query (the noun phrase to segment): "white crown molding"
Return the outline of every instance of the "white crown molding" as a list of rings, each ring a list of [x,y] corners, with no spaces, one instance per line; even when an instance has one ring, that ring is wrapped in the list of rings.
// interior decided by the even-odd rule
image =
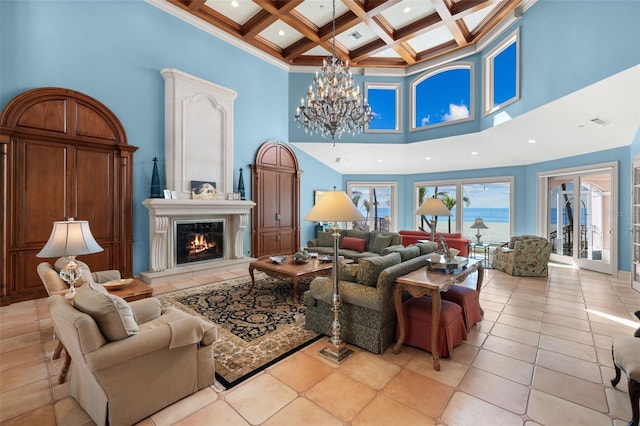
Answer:
[[[143,0],[151,5],[168,13],[214,36],[271,64],[289,72],[289,65],[246,43],[211,25],[205,23],[199,19],[178,7],[164,0]]]

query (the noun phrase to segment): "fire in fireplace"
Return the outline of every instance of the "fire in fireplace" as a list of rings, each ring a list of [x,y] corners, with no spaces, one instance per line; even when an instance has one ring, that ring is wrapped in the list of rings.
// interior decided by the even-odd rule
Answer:
[[[191,221],[180,221],[175,222],[176,254],[176,264],[181,264],[206,261],[223,258],[224,254],[224,220],[212,220],[198,219]]]

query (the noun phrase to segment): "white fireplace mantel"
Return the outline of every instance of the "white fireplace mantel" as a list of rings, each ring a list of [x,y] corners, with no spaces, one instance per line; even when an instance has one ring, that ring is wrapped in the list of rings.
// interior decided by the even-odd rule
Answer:
[[[151,284],[169,279],[187,277],[209,272],[213,269],[225,268],[255,260],[244,256],[243,249],[243,240],[249,220],[249,214],[255,203],[251,201],[229,200],[158,199],[147,199],[142,203],[149,211],[150,257],[150,271],[141,273],[142,280]],[[199,263],[180,265],[176,264],[174,233],[176,221],[187,220],[191,219],[221,219],[225,221],[224,236],[225,241],[223,258]]]

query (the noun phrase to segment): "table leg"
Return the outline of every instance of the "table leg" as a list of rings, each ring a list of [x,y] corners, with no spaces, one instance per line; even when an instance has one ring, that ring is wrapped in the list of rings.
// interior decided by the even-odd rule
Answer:
[[[394,303],[397,317],[399,332],[398,338],[396,343],[393,349],[393,354],[398,354],[402,347],[405,336],[404,317],[403,313],[402,298],[402,293],[403,289],[402,285],[396,283],[393,294],[394,298]]]
[[[478,275],[477,280],[476,290],[478,293],[479,297],[480,293],[482,287],[484,276],[484,269],[481,263],[478,266],[477,271]],[[482,307],[480,306],[481,311],[481,315],[484,316],[484,311]]]
[[[440,371],[439,353],[438,346],[438,337],[439,321],[441,310],[441,299],[440,292],[436,290],[431,294],[432,300],[432,319],[431,342],[431,349],[433,360],[434,366],[434,370]]]
[[[247,295],[251,294],[252,291],[255,284],[254,271],[254,267],[250,265],[249,268],[249,274],[251,278],[251,285]]]
[[[293,280],[293,300],[294,310],[297,310],[298,294],[298,289],[299,279],[298,277],[294,277]]]
[[[70,367],[71,359],[69,352],[68,352],[65,347],[65,361],[59,376],[58,381],[59,384],[63,384],[66,380],[66,376]]]

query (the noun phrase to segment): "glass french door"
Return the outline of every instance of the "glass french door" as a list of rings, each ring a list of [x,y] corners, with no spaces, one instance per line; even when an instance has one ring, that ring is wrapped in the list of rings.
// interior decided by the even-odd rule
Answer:
[[[548,195],[544,217],[547,237],[552,244],[552,261],[573,264],[581,268],[612,274],[616,252],[613,250],[615,234],[614,229],[617,224],[612,213],[616,211],[617,199],[611,195],[616,193],[613,189],[616,184],[614,166],[595,169],[561,173],[544,177]]]
[[[377,230],[380,231],[394,231],[396,222],[397,208],[395,201],[396,183],[379,183],[355,182],[353,183],[348,183],[348,191],[352,200],[363,216],[363,220],[348,225],[349,228],[354,228],[369,231]]]

